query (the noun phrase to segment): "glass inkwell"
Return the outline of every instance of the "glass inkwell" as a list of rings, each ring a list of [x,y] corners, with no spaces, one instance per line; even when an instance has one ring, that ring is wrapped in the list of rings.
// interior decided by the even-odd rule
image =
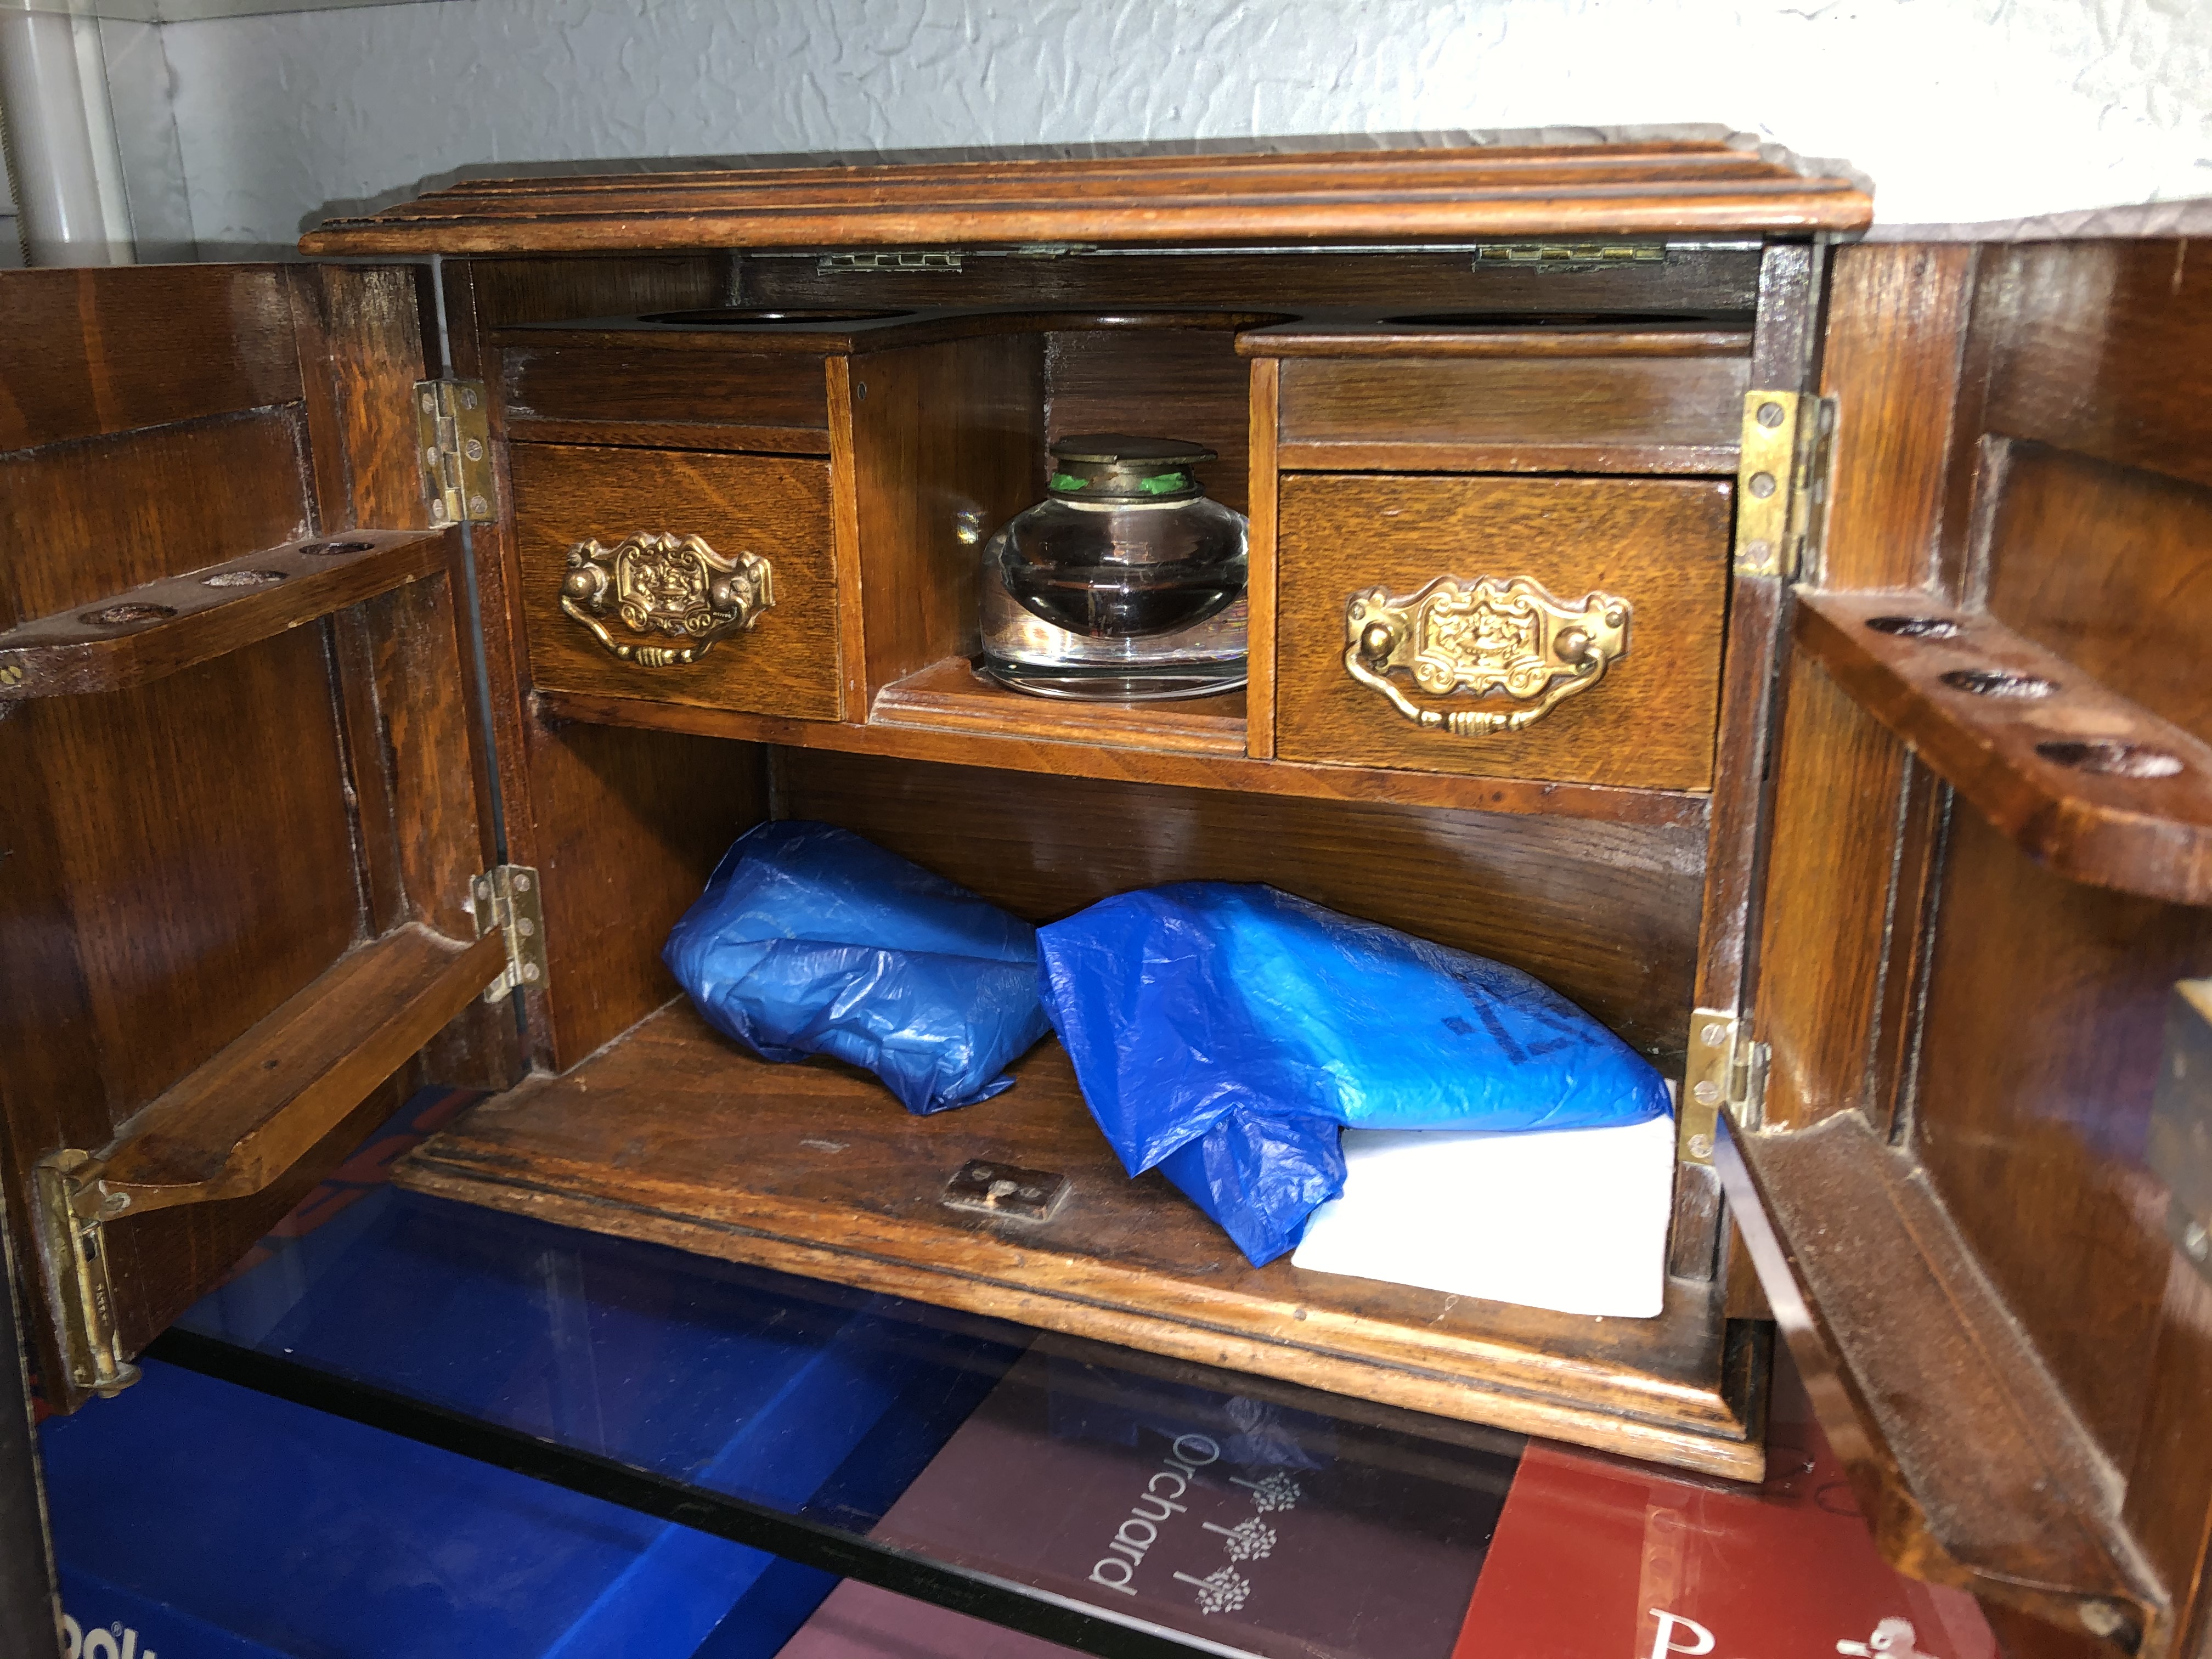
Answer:
[[[1060,698],[1122,702],[1201,696],[1234,690],[1246,683],[1247,521],[1242,514],[1207,497],[1193,469],[1217,454],[1202,445],[1170,439],[1109,434],[1066,437],[1052,447],[1048,498],[1009,520],[984,546],[981,574],[983,669],[994,680],[1019,691]]]

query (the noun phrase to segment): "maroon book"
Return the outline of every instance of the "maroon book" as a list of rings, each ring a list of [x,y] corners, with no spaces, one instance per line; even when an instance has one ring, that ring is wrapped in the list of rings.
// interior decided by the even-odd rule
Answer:
[[[1279,1659],[1449,1659],[1520,1456],[1521,1437],[1468,1428],[1463,1444],[1445,1444],[1237,1394],[1227,1374],[1169,1367],[1166,1376],[1141,1376],[1092,1362],[1080,1348],[1044,1338],[1018,1364],[875,1529],[879,1539]],[[1039,1659],[1066,1650],[850,1582],[839,1588],[784,1650],[783,1659]]]

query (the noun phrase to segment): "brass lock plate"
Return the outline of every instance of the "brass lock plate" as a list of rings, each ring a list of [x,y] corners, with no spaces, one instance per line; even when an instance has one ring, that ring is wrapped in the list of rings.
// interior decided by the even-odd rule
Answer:
[[[969,1160],[948,1182],[941,1201],[952,1209],[1031,1222],[1049,1220],[1064,1201],[1070,1186],[1065,1176],[984,1160]]]

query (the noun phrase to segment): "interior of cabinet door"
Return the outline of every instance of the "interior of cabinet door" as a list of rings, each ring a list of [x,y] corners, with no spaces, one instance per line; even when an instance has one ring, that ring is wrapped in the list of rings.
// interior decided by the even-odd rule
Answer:
[[[2151,1138],[2165,1037],[2176,983],[2212,973],[2203,792],[2212,748],[2212,426],[2200,390],[2212,367],[2212,274],[2179,241],[1847,248],[1836,263],[1822,389],[1838,403],[1822,568],[1797,592],[1783,694],[1755,1025],[1768,1054],[1763,1105],[1738,1115],[1723,1163],[1777,1313],[1881,1544],[1907,1570],[1973,1589],[2016,1654],[2201,1652],[2212,1455],[2201,1411],[2212,1389],[2212,1284],[2170,1235],[2169,1169],[2154,1170]]]
[[[7,1209],[21,1244],[36,1238],[33,1167],[66,1149],[110,1160],[136,1184],[102,1228],[117,1341],[133,1352],[206,1289],[392,1104],[414,1052],[483,987],[462,985],[483,959],[465,906],[471,875],[484,865],[475,735],[447,537],[430,532],[415,471],[411,385],[423,374],[416,275],[405,270],[198,266],[7,274],[0,293],[0,1082]],[[454,1081],[504,1078],[512,1014],[477,1006],[439,1038],[432,1063]],[[23,1249],[43,1387],[58,1405],[83,1394],[58,1330],[55,1279]],[[198,605],[190,648],[163,649],[164,629]],[[39,696],[38,665],[75,651],[78,665]]]

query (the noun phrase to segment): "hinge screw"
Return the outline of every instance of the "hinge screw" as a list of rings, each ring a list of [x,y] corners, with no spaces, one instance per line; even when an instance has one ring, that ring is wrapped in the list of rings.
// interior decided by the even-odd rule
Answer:
[[[523,978],[526,981],[534,983],[541,977],[541,970],[535,963],[525,963],[521,970]]]
[[[1698,1082],[1692,1090],[1693,1096],[1700,1103],[1709,1105],[1717,1104],[1721,1097],[1721,1091],[1716,1084],[1708,1079]]]
[[[1727,1037],[1726,1029],[1723,1024],[1716,1021],[1704,1024],[1700,1033],[1700,1039],[1705,1046],[1718,1048]]]
[[[1769,428],[1779,428],[1785,417],[1785,411],[1779,403],[1769,402],[1761,404],[1757,411],[1756,417],[1759,424]]]
[[[1692,1156],[1700,1159],[1710,1157],[1713,1150],[1713,1138],[1702,1133],[1692,1136],[1688,1142],[1688,1150]]]

